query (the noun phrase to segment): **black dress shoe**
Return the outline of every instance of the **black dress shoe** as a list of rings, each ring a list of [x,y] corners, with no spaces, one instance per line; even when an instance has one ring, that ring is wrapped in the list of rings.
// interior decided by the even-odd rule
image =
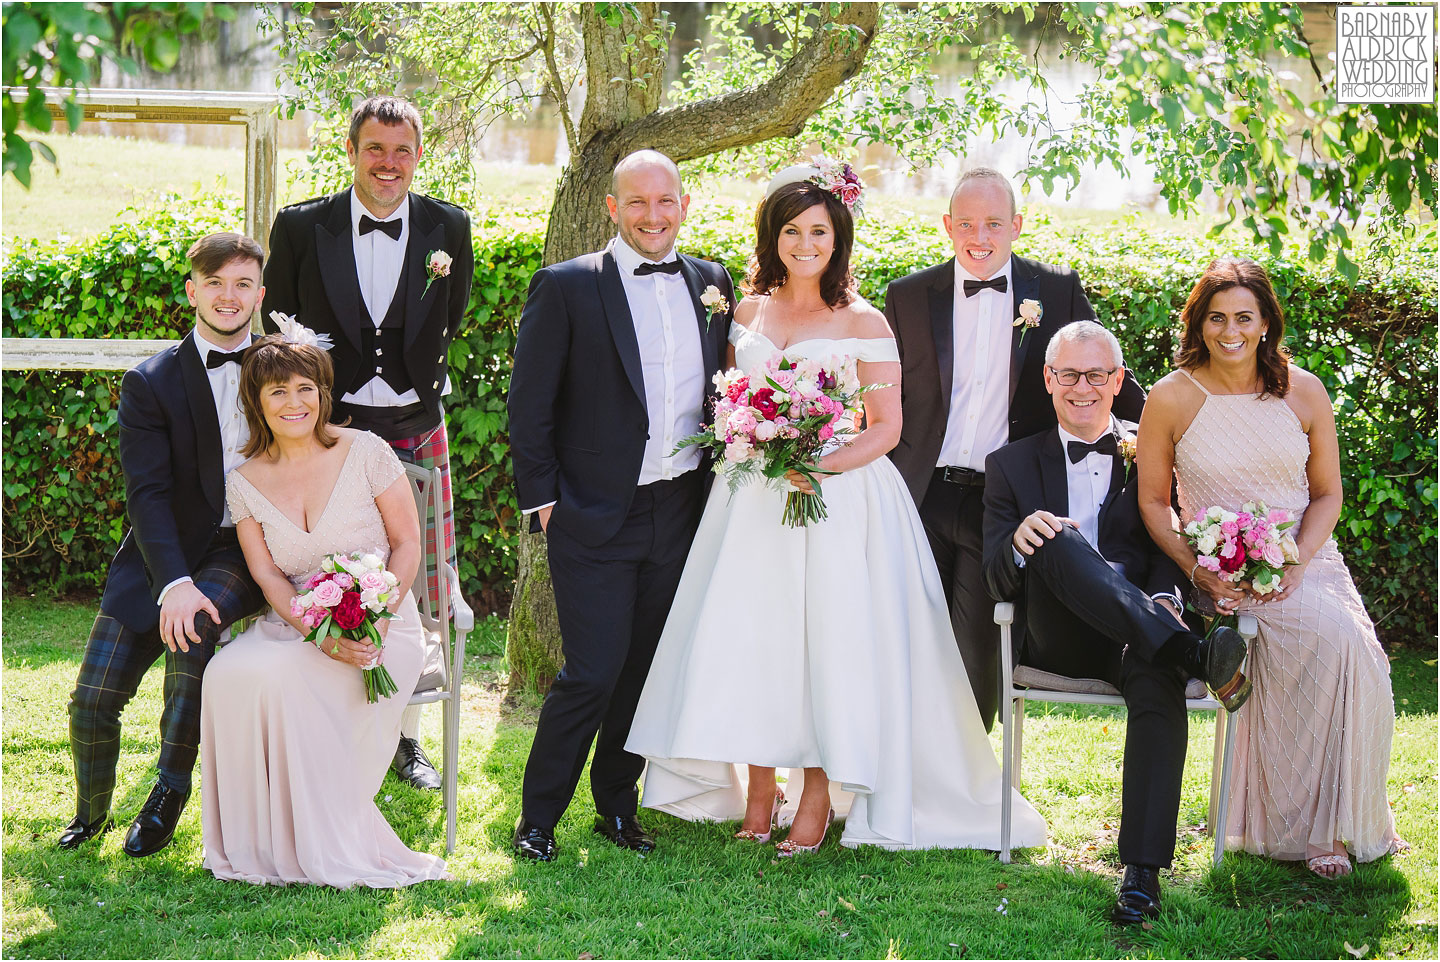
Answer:
[[[168,845],[172,838],[179,819],[190,793],[176,791],[157,783],[128,831],[123,847],[125,854],[135,857],[141,857],[156,853]]]
[[[103,834],[113,828],[113,823],[107,814],[88,824],[82,821],[78,816],[69,823],[59,838],[57,844],[60,849],[73,849],[87,841]]]
[[[619,816],[597,816],[594,825],[594,831],[604,836],[618,846],[643,854],[653,851],[655,847],[655,839],[643,829],[635,815],[623,815]]]
[[[1160,898],[1158,868],[1134,865],[1126,865],[1111,915],[1112,922],[1117,925],[1138,924],[1158,917],[1160,910]]]
[[[443,786],[440,775],[426,755],[417,740],[401,735],[390,767],[398,777],[418,789],[439,790]]]
[[[517,823],[512,842],[515,853],[521,857],[536,861],[548,862],[555,860],[558,854],[558,846],[555,840],[553,830],[544,828],[529,822],[522,817]]]
[[[1199,644],[1196,653],[1195,677],[1202,679],[1229,712],[1234,712],[1244,704],[1252,690],[1251,681],[1238,671],[1246,658],[1247,643],[1235,629],[1225,626],[1217,629]]]

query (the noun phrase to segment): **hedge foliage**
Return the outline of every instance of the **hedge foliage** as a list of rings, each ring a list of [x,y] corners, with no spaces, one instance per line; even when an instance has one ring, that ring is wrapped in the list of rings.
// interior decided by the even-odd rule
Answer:
[[[1152,383],[1169,370],[1180,308],[1200,267],[1222,252],[1251,255],[1269,268],[1287,312],[1287,339],[1297,363],[1320,376],[1336,400],[1346,504],[1335,533],[1385,640],[1433,644],[1436,632],[1436,294],[1434,232],[1365,263],[1358,285],[1350,286],[1334,269],[1309,264],[1300,250],[1275,257],[1248,245],[1158,231],[1122,221],[1101,230],[1029,222],[1019,252],[1078,269],[1101,320],[1117,332],[1141,383]],[[119,373],[7,372],[4,378],[4,553],[6,586],[97,587],[123,530],[123,485],[115,447]],[[487,609],[503,605],[514,573],[517,509],[509,470],[506,403],[512,345],[528,279],[540,265],[545,216],[538,212],[494,217],[475,224],[476,273],[468,326],[450,348],[455,391],[448,406],[461,573],[467,595]],[[226,197],[184,202],[177,198],[163,209],[141,214],[87,243],[15,244],[2,272],[4,336],[179,337],[191,324],[183,292],[184,252],[194,237],[211,230],[240,228],[241,211]],[[949,256],[948,242],[934,225],[907,219],[861,223],[853,266],[863,294],[878,305],[889,280]],[[752,243],[750,210],[708,207],[686,225],[682,248],[724,263],[738,278]]]

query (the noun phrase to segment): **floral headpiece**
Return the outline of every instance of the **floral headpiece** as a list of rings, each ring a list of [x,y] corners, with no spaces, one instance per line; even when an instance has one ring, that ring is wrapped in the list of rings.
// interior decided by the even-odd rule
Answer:
[[[317,347],[329,352],[333,348],[333,342],[329,334],[320,334],[300,323],[292,316],[273,310],[269,316],[283,338],[288,343],[304,346]]]
[[[814,163],[794,165],[781,170],[773,176],[766,189],[765,195],[767,199],[779,188],[791,183],[812,183],[830,192],[845,205],[852,215],[858,217],[863,215],[863,199],[864,183],[849,163],[832,160],[822,155],[815,158]]]

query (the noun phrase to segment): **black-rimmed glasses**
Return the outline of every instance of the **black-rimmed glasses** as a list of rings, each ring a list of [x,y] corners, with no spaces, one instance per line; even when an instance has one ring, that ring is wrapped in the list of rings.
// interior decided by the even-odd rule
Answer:
[[[1079,379],[1083,375],[1089,384],[1096,387],[1103,386],[1119,368],[1106,370],[1096,369],[1081,371],[1070,369],[1058,369],[1046,365],[1058,383],[1064,386],[1072,386],[1078,383]]]

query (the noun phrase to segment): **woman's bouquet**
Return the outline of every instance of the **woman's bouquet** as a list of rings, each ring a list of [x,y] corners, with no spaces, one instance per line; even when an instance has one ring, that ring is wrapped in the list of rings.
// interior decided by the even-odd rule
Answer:
[[[304,639],[323,649],[328,639],[346,637],[356,640],[366,640],[383,650],[383,640],[376,627],[379,620],[395,617],[386,607],[397,591],[398,577],[386,568],[377,553],[352,552],[348,554],[332,554],[325,557],[319,570],[306,581],[303,594],[291,598],[291,614],[310,630]],[[393,678],[378,660],[362,670],[368,702],[375,703],[382,697],[389,697],[398,691]]]
[[[874,386],[859,386],[854,365],[848,357],[835,357],[823,362],[811,359],[791,360],[779,352],[749,374],[736,368],[714,375],[717,392],[713,422],[707,429],[680,442],[676,450],[695,444],[714,452],[717,472],[724,474],[732,492],[742,483],[761,475],[777,485],[791,469],[803,475],[818,493],[821,487],[817,475],[831,473],[818,468],[815,463],[833,437],[848,433],[861,409],[859,397]],[[801,527],[828,516],[821,496],[792,489],[788,492],[782,521],[791,527]]]
[[[1270,509],[1262,502],[1246,502],[1237,513],[1218,506],[1212,506],[1184,527],[1187,540],[1196,553],[1198,566],[1217,574],[1222,581],[1233,584],[1247,581],[1256,594],[1265,595],[1278,590],[1283,567],[1299,563],[1298,547],[1290,530],[1296,523],[1286,509]]]

